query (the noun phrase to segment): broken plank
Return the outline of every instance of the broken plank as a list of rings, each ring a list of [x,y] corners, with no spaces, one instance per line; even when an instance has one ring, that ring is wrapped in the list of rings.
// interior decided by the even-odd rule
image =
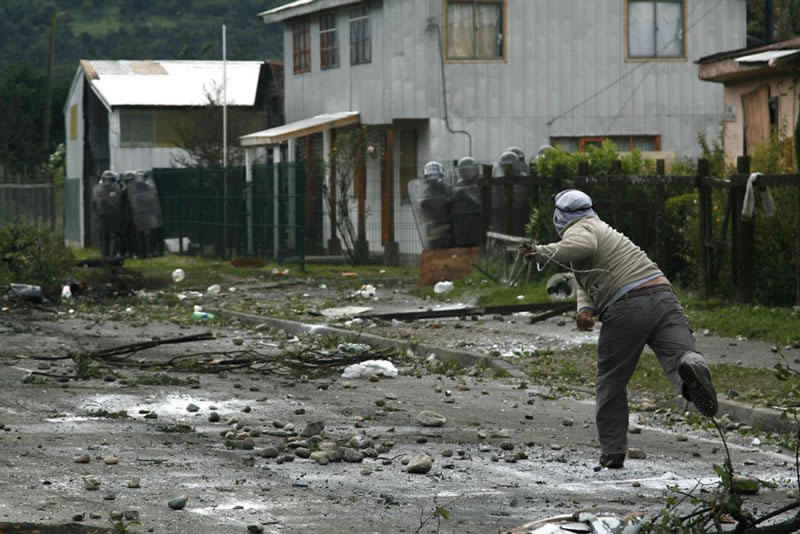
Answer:
[[[434,310],[426,310],[406,312],[392,312],[363,315],[359,317],[371,319],[393,320],[394,319],[407,321],[453,317],[481,315],[508,315],[521,312],[546,312],[551,317],[573,309],[576,305],[572,302],[553,302],[499,306],[469,307]]]

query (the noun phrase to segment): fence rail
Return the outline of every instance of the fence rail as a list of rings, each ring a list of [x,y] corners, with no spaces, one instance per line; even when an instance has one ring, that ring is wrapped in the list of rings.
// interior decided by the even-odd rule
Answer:
[[[656,175],[649,176],[614,174],[603,176],[589,176],[586,166],[578,167],[578,176],[568,178],[564,168],[554,176],[517,176],[491,177],[491,167],[485,167],[481,184],[483,236],[491,230],[513,235],[524,235],[531,207],[539,207],[549,213],[552,209],[552,195],[566,187],[578,187],[590,194],[598,211],[607,222],[630,237],[671,274],[684,270],[689,263],[697,263],[693,281],[705,297],[716,295],[748,302],[756,300],[787,301],[787,295],[800,306],[800,174],[767,174],[759,176],[758,187],[786,192],[780,216],[785,223],[780,229],[792,236],[758,235],[769,232],[774,224],[760,215],[748,220],[741,216],[746,188],[750,173],[750,159],[739,157],[736,174],[726,180],[711,176],[707,160],[698,160],[696,176],[672,176],[664,174],[665,163],[659,160]],[[687,217],[696,217],[696,228],[693,239],[677,235],[671,225],[681,221],[665,222],[668,202],[677,205],[684,199],[684,210],[678,212]],[[691,250],[675,251],[673,247],[688,240],[693,241]],[[776,259],[776,243],[787,245]],[[795,292],[787,293],[793,285]],[[791,276],[786,274],[794,266]]]
[[[17,184],[1,183],[0,188],[0,226],[19,221],[48,226],[53,230],[60,226],[59,208],[58,210],[61,188],[51,183]]]

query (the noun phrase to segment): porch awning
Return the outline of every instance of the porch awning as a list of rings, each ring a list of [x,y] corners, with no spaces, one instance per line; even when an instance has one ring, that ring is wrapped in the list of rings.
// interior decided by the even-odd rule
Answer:
[[[278,144],[287,140],[306,136],[333,128],[337,128],[360,123],[360,111],[350,111],[319,115],[265,130],[245,135],[240,137],[240,144],[245,147],[260,146]]]

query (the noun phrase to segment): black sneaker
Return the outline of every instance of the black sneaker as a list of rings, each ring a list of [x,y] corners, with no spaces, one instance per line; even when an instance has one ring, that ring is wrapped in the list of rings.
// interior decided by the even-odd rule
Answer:
[[[678,371],[680,376],[683,381],[683,396],[694,404],[699,413],[707,417],[714,417],[717,413],[718,408],[717,395],[712,383],[710,373],[707,367],[701,363],[696,361],[691,361],[680,363]]]
[[[617,453],[613,454],[601,454],[599,462],[600,466],[611,469],[618,469],[623,468],[624,464],[625,457],[625,453]]]

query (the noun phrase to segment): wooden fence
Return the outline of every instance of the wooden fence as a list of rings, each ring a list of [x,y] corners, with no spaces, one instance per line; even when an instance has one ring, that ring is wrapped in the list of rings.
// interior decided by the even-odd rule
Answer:
[[[666,228],[664,220],[666,202],[669,198],[687,193],[696,193],[697,205],[697,278],[695,282],[701,293],[706,298],[716,294],[746,302],[753,302],[755,285],[754,266],[756,259],[755,232],[757,218],[746,220],[741,217],[747,181],[750,173],[748,157],[739,157],[736,175],[727,180],[712,177],[707,160],[698,159],[696,176],[666,176],[664,160],[656,161],[656,176],[623,175],[618,161],[613,173],[606,176],[589,176],[586,165],[579,166],[577,176],[568,177],[565,168],[557,168],[554,176],[518,176],[492,177],[491,167],[484,167],[484,177],[481,182],[481,205],[482,237],[490,230],[513,235],[522,235],[532,206],[542,206],[552,211],[552,195],[562,189],[573,187],[584,190],[591,196],[603,219],[630,237],[663,267],[669,252],[664,239]],[[758,187],[791,187],[796,191],[797,201],[794,252],[794,302],[800,305],[800,175],[763,175],[759,178]],[[714,190],[723,192],[727,197],[722,228],[715,231],[713,221],[715,209],[711,200]],[[732,284],[727,289],[717,284],[720,270],[723,266],[730,269]],[[602,194],[592,194],[602,189]]]

